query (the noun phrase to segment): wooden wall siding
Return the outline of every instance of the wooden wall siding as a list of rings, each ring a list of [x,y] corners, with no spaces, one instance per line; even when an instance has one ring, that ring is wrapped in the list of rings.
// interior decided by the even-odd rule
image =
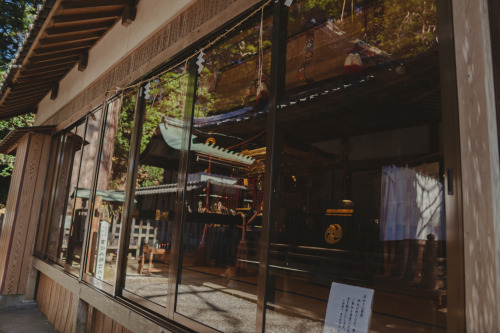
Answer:
[[[15,161],[14,168],[11,179],[6,206],[5,214],[0,241],[0,295],[4,294],[4,288],[10,261],[10,255],[12,250],[11,246],[14,234],[15,224],[15,219],[17,211],[20,193],[20,185],[24,171],[23,165],[24,165],[27,157],[26,153],[29,141],[29,137],[25,137],[19,144],[17,148],[17,157]]]
[[[36,299],[40,310],[54,326],[56,330],[62,333],[72,333],[74,318],[76,314],[75,297],[72,293],[44,274],[40,274]]]
[[[124,327],[101,312],[89,305],[89,308],[87,320],[86,333],[133,333],[133,332]]]
[[[62,123],[69,124],[75,120],[69,117],[89,111],[99,103],[98,98],[103,99],[106,91],[115,87],[130,84],[133,80],[137,79],[214,30],[229,19],[239,14],[259,2],[259,0],[199,0],[173,19],[163,28],[156,33],[98,79],[92,85],[82,92],[58,112],[44,123],[58,125]]]
[[[23,138],[18,146],[14,170],[9,191],[7,206],[7,213],[0,242],[0,294],[7,295],[25,294],[30,267],[33,245],[35,240],[47,163],[48,153],[50,146],[50,136],[42,134],[36,134],[30,133]]]

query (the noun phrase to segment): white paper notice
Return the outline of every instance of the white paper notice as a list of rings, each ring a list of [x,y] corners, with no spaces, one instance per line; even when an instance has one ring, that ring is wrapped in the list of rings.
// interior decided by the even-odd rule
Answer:
[[[100,231],[99,238],[98,251],[95,277],[100,280],[103,280],[104,278],[105,262],[107,250],[107,244],[109,227],[109,223],[105,221],[100,221]]]
[[[324,333],[367,333],[369,329],[372,302],[374,291],[373,289],[362,288],[333,282],[331,288],[327,309],[324,328]]]

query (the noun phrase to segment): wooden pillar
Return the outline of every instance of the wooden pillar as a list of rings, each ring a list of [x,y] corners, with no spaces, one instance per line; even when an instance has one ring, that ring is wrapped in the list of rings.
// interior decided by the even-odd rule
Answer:
[[[488,0],[453,0],[452,4],[455,42],[461,157],[462,172],[464,264],[465,296],[465,312],[467,332],[500,332],[500,184],[499,153],[494,84],[491,39],[488,6]],[[461,273],[449,271],[449,275]]]
[[[20,295],[25,294],[27,289],[31,290],[33,286],[27,287],[33,249],[40,212],[41,202],[51,141],[49,135],[37,133],[28,133],[18,143],[15,163],[10,186],[6,209],[6,213],[0,238],[0,295]]]

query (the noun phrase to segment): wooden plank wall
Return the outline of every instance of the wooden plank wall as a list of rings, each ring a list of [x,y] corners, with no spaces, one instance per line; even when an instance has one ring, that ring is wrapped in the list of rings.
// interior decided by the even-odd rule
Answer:
[[[44,274],[40,273],[36,298],[40,310],[57,330],[62,333],[71,333],[73,328],[77,311],[77,300],[74,294]],[[89,305],[87,320],[86,333],[133,333],[101,312]]]
[[[133,332],[124,327],[101,312],[89,305],[88,317],[87,322],[86,333],[133,333]]]
[[[41,202],[50,146],[50,135],[31,133],[22,139],[18,146],[15,164],[10,187],[6,210],[6,215],[0,240],[0,295],[16,295],[25,293],[29,272],[32,252],[36,234]]]
[[[40,310],[60,333],[72,333],[73,325],[76,313],[76,303],[74,295],[69,291],[50,278],[40,273],[36,299]]]

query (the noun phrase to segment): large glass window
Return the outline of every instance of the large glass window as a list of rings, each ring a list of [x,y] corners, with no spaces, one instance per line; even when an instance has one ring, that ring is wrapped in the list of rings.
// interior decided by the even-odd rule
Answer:
[[[170,249],[174,246],[172,237],[175,212],[175,203],[177,195],[177,180],[179,169],[179,160],[181,148],[181,138],[188,72],[187,68],[183,65],[158,77],[147,86],[146,104],[140,146],[137,177],[130,234],[129,252],[125,283],[125,290],[129,292],[128,297],[144,304],[153,303],[165,308],[167,300],[167,287],[170,264]]]
[[[447,258],[443,176],[444,164],[439,52],[436,5],[430,0],[355,0],[296,0],[279,15],[287,16],[272,40],[273,21],[268,12],[255,11],[254,16],[203,49],[200,71],[195,75],[195,58],[124,90],[121,99],[109,100],[100,131],[101,110],[97,110],[53,138],[52,157],[57,165],[49,176],[52,200],[46,209],[50,224],[45,243],[47,258],[76,269],[84,262],[84,280],[109,292],[117,273],[122,289],[117,293],[131,301],[196,330],[232,332],[256,332],[261,318],[266,332],[323,332],[333,282],[339,288],[361,287],[374,291],[369,332],[443,332],[447,330]],[[271,42],[280,42],[278,65],[271,74]],[[278,84],[276,96],[270,96],[271,75]],[[144,97],[137,94],[147,82]],[[277,105],[269,105],[270,97],[276,97]],[[264,205],[265,184],[269,206]],[[266,147],[272,135],[274,147]],[[86,236],[88,248],[81,249]],[[277,120],[272,125],[269,113]]]
[[[293,3],[288,12],[285,96],[279,103],[278,126],[283,134],[278,140],[282,160],[278,184],[279,196],[275,201],[277,215],[270,225],[268,298],[266,318],[266,332],[290,331],[323,332],[325,318],[332,282],[374,290],[370,332],[395,331],[399,332],[446,331],[447,304],[444,200],[442,172],[441,105],[436,7],[433,1],[349,1],[345,7],[342,1],[300,0]]]
[[[121,99],[115,99],[108,103],[107,116],[103,133],[102,149],[100,153],[100,159],[96,183],[95,198],[93,204],[94,209],[89,224],[89,243],[85,271],[88,275],[112,285],[115,278],[117,258],[121,232],[123,203],[125,199],[125,186],[127,178],[127,170],[131,138],[133,127],[137,89],[131,89],[124,92]],[[91,192],[87,190],[81,194],[89,198]]]
[[[85,223],[88,213],[88,197],[81,196],[81,190],[89,187],[91,182],[97,154],[100,120],[103,112],[100,108],[86,117],[65,133],[58,135],[57,160],[57,166],[55,170],[54,183],[55,189],[52,204],[51,219],[47,250],[47,257],[62,265],[79,269],[82,257]],[[76,269],[70,271],[77,273]]]
[[[227,40],[205,51],[205,63],[198,80],[197,99],[191,132],[185,206],[186,211],[182,236],[182,260],[176,307],[176,312],[208,326],[226,332],[254,332],[256,320],[257,280],[259,260],[259,243],[261,235],[266,146],[266,129],[269,93],[267,89],[269,78],[272,20],[258,14],[258,21]],[[172,132],[176,129],[171,126],[167,129]]]

